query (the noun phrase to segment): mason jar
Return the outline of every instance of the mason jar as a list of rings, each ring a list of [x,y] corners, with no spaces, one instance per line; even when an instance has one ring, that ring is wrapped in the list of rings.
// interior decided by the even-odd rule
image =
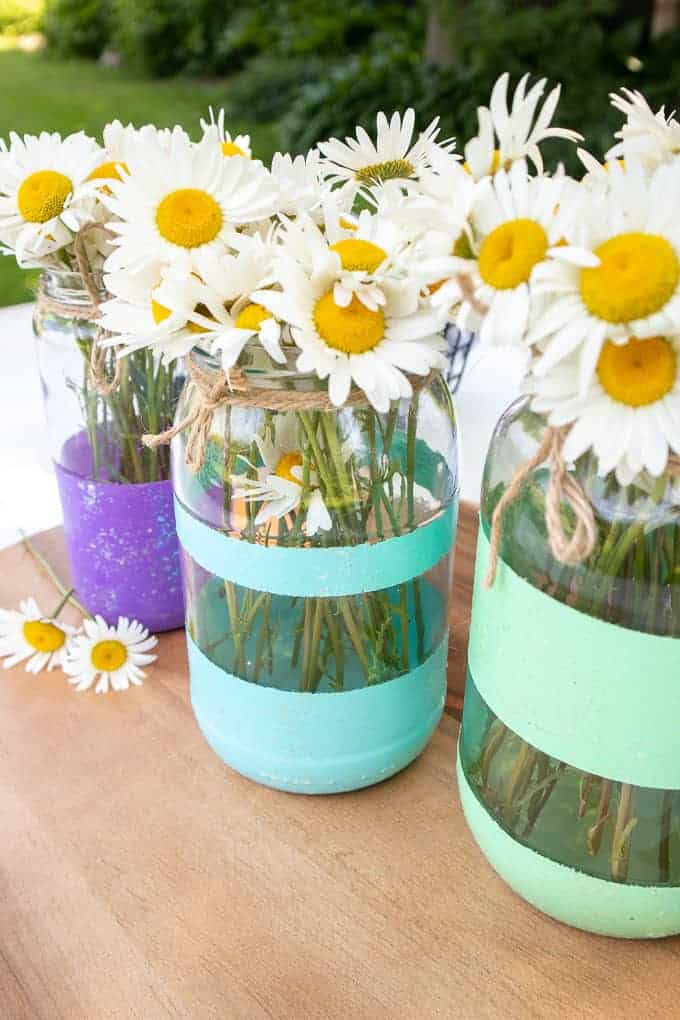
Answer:
[[[172,461],[177,527],[182,549],[192,704],[200,728],[215,752],[234,769],[268,786],[303,793],[339,792],[373,784],[401,770],[423,750],[439,721],[445,700],[448,641],[448,611],[459,488],[455,421],[448,387],[438,372],[414,383],[414,395],[379,415],[356,390],[342,409],[330,409],[322,381],[297,371],[293,354],[284,368],[260,362],[261,354],[254,346],[246,350],[247,397],[224,401],[213,414],[200,471],[187,466],[187,430],[172,440]],[[176,420],[195,414],[204,399],[200,388],[187,380]],[[199,370],[214,379],[220,367],[207,355],[197,354]]]
[[[491,442],[485,470],[463,723],[459,748],[459,785],[465,813],[475,838],[497,872],[530,903],[558,919],[587,930],[622,937],[663,936],[680,932],[680,757],[677,752],[680,705],[680,487],[672,466],[659,479],[642,477],[630,486],[619,485],[613,474],[601,479],[589,453],[567,468],[593,507],[596,538],[594,549],[584,562],[568,566],[552,555],[546,527],[547,466],[537,466],[507,509],[502,524],[499,567],[493,585],[486,585],[493,512],[518,468],[531,458],[545,434],[546,423],[521,399],[502,417]],[[568,533],[574,527],[573,509],[562,502],[562,524]]]
[[[62,506],[64,531],[74,588],[86,608],[115,624],[121,615],[136,619],[155,632],[182,626],[184,617],[179,555],[174,522],[168,450],[144,448],[140,439],[144,433],[162,431],[172,423],[182,379],[177,366],[163,366],[148,350],[140,350],[120,360],[120,383],[110,392],[94,383],[90,369],[92,346],[97,337],[96,312],[79,273],[51,270],[44,271],[33,320],[51,450]],[[109,381],[115,373],[116,355],[112,349],[104,357],[103,369]]]

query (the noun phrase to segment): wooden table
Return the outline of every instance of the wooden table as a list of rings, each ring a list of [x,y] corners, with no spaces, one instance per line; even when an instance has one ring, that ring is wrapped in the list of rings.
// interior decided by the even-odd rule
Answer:
[[[675,1017],[680,1015],[680,942],[622,943],[580,933],[548,920],[523,903],[495,876],[474,845],[461,816],[454,777],[456,720],[447,715],[425,754],[405,772],[379,786],[354,794],[309,798],[278,793],[240,778],[212,753],[199,734],[189,706],[183,634],[164,636],[159,657],[144,687],[119,695],[74,694],[60,673],[35,678],[15,668],[0,677],[0,1020],[158,1020],[162,1018],[238,1020],[348,1020],[356,1018],[500,1018],[504,1020]],[[45,608],[56,603],[51,586],[22,547],[0,553],[0,606],[14,606],[20,597],[34,594]],[[460,657],[467,616],[462,594],[470,588],[471,547],[468,541],[459,556],[453,643]],[[63,551],[54,532],[40,540],[63,569]],[[462,524],[469,539],[474,528],[474,515],[466,511]],[[454,669],[451,702],[455,707],[461,671]]]

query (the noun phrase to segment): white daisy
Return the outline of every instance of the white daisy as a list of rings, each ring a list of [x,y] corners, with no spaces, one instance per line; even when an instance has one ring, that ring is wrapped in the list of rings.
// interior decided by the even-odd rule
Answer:
[[[74,212],[81,200],[95,193],[95,184],[87,180],[92,170],[101,160],[101,150],[93,140],[80,131],[62,140],[61,135],[44,132],[37,136],[11,134],[9,150],[0,162],[0,241],[14,252],[21,267],[50,255],[69,244],[80,224]]]
[[[605,154],[608,160],[620,158],[627,159],[634,157],[641,159],[648,168],[653,168],[662,163],[673,161],[680,153],[680,123],[673,113],[667,116],[662,106],[655,114],[644,97],[640,92],[622,88],[622,95],[610,94],[611,104],[626,116],[626,123],[614,134],[619,141]]]
[[[372,185],[390,179],[399,179],[404,182],[417,178],[421,170],[429,165],[433,151],[440,147],[446,149],[453,147],[453,141],[437,143],[439,117],[435,118],[414,142],[415,112],[411,107],[402,116],[396,111],[389,121],[383,112],[378,113],[376,121],[377,137],[374,143],[363,127],[356,126],[356,138],[346,137],[344,143],[334,138],[318,144],[324,159],[323,166],[326,177],[333,183],[342,183],[349,190],[356,191],[363,185]]]
[[[552,260],[536,268],[533,292],[546,298],[546,309],[534,322],[527,338],[544,352],[535,369],[540,375],[578,348],[582,387],[587,386],[605,340],[626,344],[630,336],[645,337],[675,333],[680,329],[680,189],[674,167],[663,164],[649,177],[639,163],[629,162],[624,169],[614,162],[609,171],[611,180],[606,192],[581,191],[580,204],[575,205],[569,229],[570,245],[554,248]]]
[[[276,210],[277,192],[271,176],[259,163],[241,158],[225,159],[208,137],[194,146],[183,133],[173,134],[169,152],[156,142],[145,142],[129,162],[129,175],[122,170],[122,181],[110,180],[111,197],[107,198],[107,204],[120,221],[111,222],[110,227],[118,236],[114,242],[116,249],[107,261],[107,271],[126,269],[134,271],[152,262],[179,262],[189,268],[198,254],[207,250],[224,252],[235,227],[260,220]]]
[[[28,598],[20,603],[19,611],[0,609],[0,657],[4,657],[4,668],[8,669],[25,660],[25,670],[35,675],[45,668],[49,671],[63,664],[70,636],[74,634],[75,628],[44,616],[34,598]]]
[[[250,502],[262,502],[254,521],[256,526],[285,516],[300,508],[306,511],[305,526],[306,533],[310,538],[320,530],[327,531],[332,527],[332,521],[318,485],[318,477],[313,465],[308,465],[308,477],[306,489],[303,483],[305,471],[298,433],[297,417],[293,414],[283,414],[276,417],[274,441],[256,433],[255,439],[263,464],[257,468],[257,479],[241,475],[233,476],[234,494]]]
[[[320,154],[317,149],[311,149],[306,156],[300,155],[293,157],[286,153],[277,152],[272,159],[271,173],[279,189],[279,202],[278,211],[286,216],[294,217],[306,212],[318,220],[320,216],[321,208],[329,193],[329,187],[323,183]]]
[[[127,690],[130,684],[140,686],[146,675],[141,668],[153,662],[158,657],[149,653],[158,643],[157,638],[139,623],[120,616],[116,626],[108,625],[100,615],[94,618],[83,620],[83,632],[76,635],[72,640],[63,667],[69,677],[69,681],[79,692],[88,689],[96,682],[95,693],[106,693],[111,689],[115,691]]]
[[[563,182],[561,178],[529,177],[525,161],[516,161],[508,171],[498,171],[488,186],[479,189],[471,214],[472,251],[460,250],[461,258],[474,254],[474,268],[456,316],[456,322],[460,329],[479,329],[480,341],[499,344],[518,344],[524,340],[530,317],[533,281],[538,266],[553,254],[555,246],[564,235],[564,212],[557,214]],[[456,269],[461,270],[461,263],[453,264]],[[467,234],[463,242],[471,240]]]
[[[404,292],[397,288],[384,290],[385,304],[372,310],[354,294],[348,305],[338,304],[335,298],[336,267],[317,271],[311,276],[292,258],[281,258],[277,275],[283,291],[257,291],[252,299],[269,308],[280,321],[290,324],[293,338],[300,350],[297,365],[299,371],[316,373],[319,378],[329,380],[328,392],[332,403],[339,407],[345,403],[353,381],[363,390],[371,404],[380,412],[386,412],[392,400],[410,396],[413,388],[404,372],[425,376],[430,369],[444,367],[444,359],[436,348],[440,341],[436,334],[443,324],[441,315],[430,312],[405,313]]]
[[[250,159],[252,155],[249,135],[237,135],[232,138],[230,132],[225,129],[225,109],[220,109],[216,120],[212,106],[209,111],[209,122],[201,118],[200,123],[203,134],[203,139],[208,139],[220,148],[223,156],[228,157],[239,156]]]
[[[591,449],[597,457],[599,474],[604,475],[614,470],[620,483],[627,485],[644,469],[656,478],[666,470],[669,452],[680,453],[680,337],[655,336],[644,339],[633,337],[622,343],[605,342],[599,354],[594,374],[586,390],[580,385],[578,356],[576,352],[542,375],[529,378],[529,391],[533,394],[532,407],[556,427],[571,425],[564,447],[565,460],[573,461]]]
[[[543,173],[543,162],[539,146],[541,142],[549,138],[563,138],[577,142],[582,136],[574,131],[550,126],[559,100],[561,86],[556,86],[548,95],[541,110],[537,113],[537,107],[545,89],[546,79],[538,80],[527,93],[528,73],[522,77],[516,88],[510,109],[507,96],[509,76],[506,71],[497,80],[492,90],[489,107],[481,106],[477,110],[479,131],[465,146],[466,167],[476,180],[499,169],[508,169],[515,160],[529,158],[539,175]]]

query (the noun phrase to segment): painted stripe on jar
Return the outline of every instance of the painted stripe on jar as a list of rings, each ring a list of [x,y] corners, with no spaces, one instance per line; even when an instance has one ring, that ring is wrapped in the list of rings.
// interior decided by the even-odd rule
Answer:
[[[239,585],[276,594],[304,597],[337,597],[389,588],[420,576],[436,565],[453,547],[457,520],[457,502],[450,504],[433,520],[406,535],[361,545],[327,548],[264,546],[226,535],[196,519],[175,499],[176,522],[180,543],[193,560],[210,572]]]

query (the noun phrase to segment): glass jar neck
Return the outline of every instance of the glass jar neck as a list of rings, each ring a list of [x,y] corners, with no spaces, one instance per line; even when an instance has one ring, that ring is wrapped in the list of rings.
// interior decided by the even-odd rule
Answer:
[[[259,388],[304,391],[319,391],[327,389],[327,381],[319,379],[315,373],[298,371],[297,364],[300,353],[299,349],[295,347],[282,348],[286,359],[284,364],[277,364],[273,362],[256,338],[246,344],[239,359],[238,368],[243,371],[252,385]],[[218,372],[222,367],[219,357],[198,347],[194,349],[193,355],[201,367],[209,371]]]
[[[43,270],[41,284],[43,293],[48,297],[65,305],[82,306],[90,306],[92,301],[81,274],[73,271],[50,268]],[[101,300],[105,300],[107,296],[102,273],[93,273],[93,279],[97,287]]]

